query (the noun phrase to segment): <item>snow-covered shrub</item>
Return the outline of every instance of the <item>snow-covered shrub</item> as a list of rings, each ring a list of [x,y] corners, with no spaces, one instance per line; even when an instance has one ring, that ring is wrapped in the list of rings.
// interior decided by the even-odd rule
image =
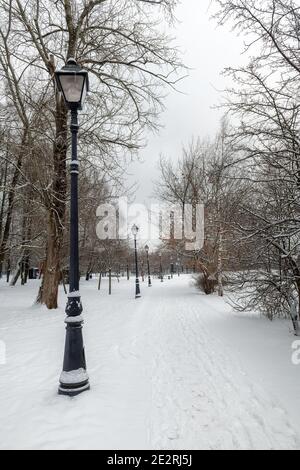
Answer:
[[[215,276],[209,276],[204,273],[202,273],[194,277],[196,285],[199,289],[199,290],[207,295],[210,295],[214,293],[217,285],[217,280]]]

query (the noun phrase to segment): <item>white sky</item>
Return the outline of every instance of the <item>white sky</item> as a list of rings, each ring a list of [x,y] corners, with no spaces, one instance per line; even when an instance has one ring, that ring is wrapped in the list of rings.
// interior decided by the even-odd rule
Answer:
[[[229,27],[218,27],[215,20],[211,19],[212,11],[209,7],[211,0],[183,0],[177,10],[176,16],[180,22],[173,35],[177,38],[176,43],[184,52],[183,61],[191,70],[188,78],[181,82],[180,88],[185,94],[171,92],[165,103],[166,110],[161,117],[161,122],[164,127],[158,135],[149,135],[147,148],[140,153],[140,162],[133,163],[130,167],[130,183],[137,181],[139,186],[136,196],[136,202],[141,203],[148,202],[153,195],[153,180],[159,177],[157,169],[160,153],[175,159],[180,156],[182,147],[194,137],[205,137],[209,135],[213,136],[218,129],[222,112],[211,108],[220,102],[220,94],[218,90],[224,89],[226,85],[226,79],[220,74],[226,66],[235,66],[245,61],[245,57],[241,55],[243,51],[243,41],[232,32]]]

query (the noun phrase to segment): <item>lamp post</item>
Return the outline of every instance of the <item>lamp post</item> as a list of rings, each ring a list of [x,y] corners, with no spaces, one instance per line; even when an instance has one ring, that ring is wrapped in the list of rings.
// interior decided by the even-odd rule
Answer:
[[[146,244],[145,249],[147,256],[147,260],[148,276],[148,287],[151,287],[152,286],[151,277],[150,269],[149,252],[149,246],[147,245]]]
[[[141,270],[142,282],[146,281],[145,280],[144,271],[144,261],[142,261],[141,266]]]
[[[70,396],[75,396],[89,389],[90,387],[87,373],[82,331],[83,319],[81,315],[83,311],[79,289],[79,276],[78,209],[78,181],[79,167],[77,155],[77,146],[79,125],[78,124],[78,110],[81,110],[84,101],[89,88],[88,73],[79,66],[74,59],[69,59],[66,64],[62,69],[55,72],[55,76],[58,89],[62,94],[66,105],[71,114],[72,154],[72,160],[70,165],[71,183],[70,230],[70,287],[66,309],[66,336],[63,369],[60,379],[59,394]]]
[[[171,261],[170,265],[170,269],[171,279],[173,279],[174,268],[173,257],[171,256],[170,262]]]
[[[162,255],[161,253],[159,254],[160,260],[160,276],[161,282],[164,282],[163,276],[162,261]]]
[[[135,256],[136,277],[136,290],[135,297],[136,299],[141,297],[140,287],[139,278],[138,260],[137,247],[137,236],[139,229],[136,225],[133,225],[132,229],[132,233],[134,238]]]

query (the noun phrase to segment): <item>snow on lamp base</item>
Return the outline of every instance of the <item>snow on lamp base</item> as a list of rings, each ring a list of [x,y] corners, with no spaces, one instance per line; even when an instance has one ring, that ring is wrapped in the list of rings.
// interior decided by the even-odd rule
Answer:
[[[66,310],[67,316],[65,320],[66,326],[66,337],[64,358],[63,371],[60,377],[60,383],[58,391],[60,395],[75,396],[85,391],[90,389],[89,378],[86,369],[86,362],[82,331],[83,322],[81,301],[79,292],[75,292],[68,295],[68,302]]]
[[[69,396],[74,396],[78,395],[83,392],[90,389],[89,380],[86,370],[82,369],[78,369],[80,370],[67,372],[62,372],[60,379],[59,394]]]

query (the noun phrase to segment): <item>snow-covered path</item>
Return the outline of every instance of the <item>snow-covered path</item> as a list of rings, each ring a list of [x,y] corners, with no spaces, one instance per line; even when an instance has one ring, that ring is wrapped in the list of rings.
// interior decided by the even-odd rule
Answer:
[[[133,449],[300,449],[300,420],[294,412],[300,408],[300,370],[290,362],[292,337],[285,322],[271,324],[262,319],[235,316],[221,298],[201,296],[190,284],[190,278],[185,276],[162,283],[156,280],[151,290],[143,284],[142,299],[133,299],[134,280],[115,283],[112,297],[107,296],[105,280],[101,294],[97,290],[97,280],[81,284],[86,322],[84,329],[87,360],[91,383],[91,391],[73,399],[57,396],[56,389],[61,365],[64,339],[63,308],[65,300],[61,294],[61,310],[49,313],[43,308],[31,306],[38,285],[34,282],[27,288],[11,289],[0,285],[1,310],[0,323],[0,340],[5,341],[7,348],[7,364],[0,366],[0,448],[76,449],[80,448]]]

